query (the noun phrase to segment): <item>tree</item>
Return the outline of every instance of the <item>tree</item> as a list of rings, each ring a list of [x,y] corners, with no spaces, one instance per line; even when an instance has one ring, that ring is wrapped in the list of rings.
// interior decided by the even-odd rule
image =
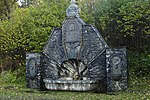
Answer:
[[[78,1],[78,6],[79,4],[81,19],[82,17],[84,21],[93,25],[95,25],[94,11],[95,9],[96,1],[94,0],[80,0],[82,1]]]
[[[149,23],[150,23],[149,17],[150,13],[149,7],[150,5],[149,0],[107,0],[99,0],[98,4],[96,6],[95,15],[96,25],[99,29],[99,30],[103,35],[108,42],[112,47],[121,46],[127,46],[128,49],[138,51],[142,51],[149,48],[148,47],[150,38],[150,27]]]
[[[0,19],[10,18],[10,13],[12,12],[16,5],[16,0],[1,0],[0,3]]]
[[[1,47],[1,52],[5,53],[6,59],[4,60],[8,62],[5,63],[8,63],[12,60],[21,62],[22,64],[18,65],[20,63],[18,63],[15,65],[11,63],[11,65],[5,65],[9,67],[12,66],[15,68],[25,63],[21,61],[24,61],[25,57],[25,52],[41,52],[51,32],[52,28],[60,26],[65,17],[66,2],[57,2],[57,4],[55,0],[49,3],[45,2],[40,2],[40,4],[38,5],[32,5],[26,8],[16,8],[11,14],[11,18],[8,20],[4,20],[0,21],[0,36],[1,38],[0,43]],[[67,0],[63,0],[65,1]]]
[[[95,24],[98,28],[101,33],[109,45],[111,47],[115,47],[126,46],[129,52],[129,62],[130,70],[135,74],[140,76],[149,74],[150,66],[150,61],[149,63],[150,55],[150,28],[150,8],[149,10],[150,5],[150,1],[148,0],[98,0],[99,2],[97,3],[95,13],[94,11],[95,17]]]

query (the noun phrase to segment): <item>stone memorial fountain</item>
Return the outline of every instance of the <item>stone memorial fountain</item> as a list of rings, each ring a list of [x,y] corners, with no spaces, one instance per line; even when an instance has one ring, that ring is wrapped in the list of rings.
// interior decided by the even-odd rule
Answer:
[[[54,28],[42,52],[40,53],[26,53],[26,69],[27,87],[31,88],[35,88],[45,90],[55,90],[78,91],[105,91],[109,92],[114,91],[124,91],[127,87],[127,80],[128,76],[127,67],[126,48],[117,48],[111,49],[107,44],[101,35],[96,28],[91,25],[87,24],[80,18],[79,13],[79,9],[77,5],[75,0],[71,0],[71,4],[66,11],[66,17],[67,17],[63,23],[62,27],[58,28]]]

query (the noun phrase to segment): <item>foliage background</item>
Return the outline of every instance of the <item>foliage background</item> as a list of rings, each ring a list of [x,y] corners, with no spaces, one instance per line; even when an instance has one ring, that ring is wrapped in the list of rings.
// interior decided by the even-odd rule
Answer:
[[[122,47],[126,47],[128,50],[129,70],[131,71],[130,74],[140,76],[150,75],[150,7],[150,1],[148,0],[89,0],[84,0],[80,1],[78,0],[78,4],[80,8],[80,14],[84,21],[93,25],[96,26],[111,48]],[[65,18],[65,11],[69,4],[69,0],[39,0],[29,5],[22,7],[18,7],[14,1],[10,2],[5,2],[0,1],[0,33],[0,72],[7,70],[15,70],[21,67],[25,67],[25,52],[41,52],[43,47],[47,40],[51,32],[54,27],[60,27],[62,23]]]

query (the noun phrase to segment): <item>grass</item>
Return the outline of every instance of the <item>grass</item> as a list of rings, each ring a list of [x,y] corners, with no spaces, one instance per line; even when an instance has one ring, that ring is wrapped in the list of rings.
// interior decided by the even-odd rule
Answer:
[[[25,82],[24,77],[20,77],[23,78],[21,83],[21,79],[17,78],[16,75],[8,71],[0,75],[0,100],[150,100],[150,78],[148,77],[137,78],[135,77],[130,77],[130,82],[128,90],[123,92],[109,93],[103,93],[85,92],[74,92],[56,91],[39,91],[35,89],[29,89],[25,87]]]
[[[84,92],[71,92],[55,91],[40,91],[19,87],[15,86],[17,87],[9,87],[1,88],[0,91],[0,100],[5,100],[9,99],[14,100],[150,100],[150,91],[133,91],[119,92],[111,94],[101,93]]]

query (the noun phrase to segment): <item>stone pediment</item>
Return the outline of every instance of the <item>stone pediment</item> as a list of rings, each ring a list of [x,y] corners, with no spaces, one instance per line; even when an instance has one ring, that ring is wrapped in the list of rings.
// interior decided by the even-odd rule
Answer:
[[[67,18],[64,22],[62,26],[62,28],[56,28],[52,31],[51,36],[50,36],[48,41],[43,50],[43,54],[44,54],[49,58],[53,59],[59,63],[60,64],[64,61],[70,59],[78,59],[84,61],[84,63],[88,64],[89,63],[96,57],[102,53],[108,46],[101,35],[100,34],[97,30],[96,28],[95,28],[91,25],[85,24],[82,20],[82,19],[76,17],[74,18]]]

